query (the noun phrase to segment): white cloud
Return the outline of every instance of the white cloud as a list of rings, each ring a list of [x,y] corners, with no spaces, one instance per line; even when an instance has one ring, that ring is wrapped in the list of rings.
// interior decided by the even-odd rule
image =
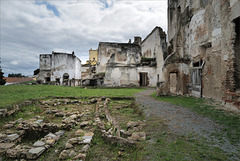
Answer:
[[[55,7],[59,13],[59,17],[54,14],[53,10],[47,9],[46,5],[37,5],[35,1],[23,0],[20,1],[0,0],[1,18],[1,40],[0,44],[3,70],[6,74],[14,72],[18,73],[22,73],[26,75],[32,74],[34,70],[38,68],[39,53],[50,53],[53,51],[65,51],[70,52],[75,51],[75,54],[81,59],[84,64],[88,57],[88,50],[91,48],[96,49],[98,46],[98,42],[103,41],[126,42],[135,36],[141,36],[143,39],[156,26],[161,26],[166,32],[167,28],[167,4],[166,0],[158,1],[139,1],[99,0],[101,1],[93,0],[89,1],[77,0],[68,1],[64,0],[55,1],[51,0],[46,1]]]
[[[20,63],[17,61],[11,61],[10,64],[14,65],[18,65]]]

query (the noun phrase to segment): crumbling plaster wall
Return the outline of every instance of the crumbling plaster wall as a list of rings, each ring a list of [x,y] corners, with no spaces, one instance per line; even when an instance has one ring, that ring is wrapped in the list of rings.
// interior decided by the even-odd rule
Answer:
[[[202,93],[203,97],[214,98],[220,100],[223,98],[227,91],[235,92],[236,82],[234,78],[234,62],[236,56],[234,50],[235,32],[234,19],[240,16],[239,8],[240,4],[240,0],[232,0],[228,1],[224,0],[168,0],[168,26],[169,54],[176,53],[180,56],[180,59],[189,59],[190,61],[185,64],[191,68],[195,62],[202,61],[205,63],[202,70]],[[165,73],[164,79],[167,80],[169,73]],[[166,87],[168,83],[165,80],[164,84]],[[171,72],[171,70],[163,69],[167,72]],[[189,84],[185,84],[186,88]]]
[[[142,42],[141,45],[142,56],[148,58],[156,58],[157,66],[155,78],[156,76],[156,79],[158,74],[159,76],[159,80],[157,81],[161,81],[162,75],[162,69],[164,62],[164,58],[166,58],[167,47],[166,38],[166,33],[161,29],[163,28],[156,26],[152,31]],[[156,86],[156,85],[157,84],[153,85]]]
[[[163,69],[163,73],[164,81],[159,84],[162,88],[157,90],[157,95],[167,95],[171,94],[170,89],[171,82],[170,77],[171,73],[175,73],[176,75],[176,89],[175,93],[171,93],[173,94],[184,95],[188,93],[188,89],[186,85],[189,83],[189,78],[188,80],[189,74],[189,72],[188,65],[184,63],[173,63],[166,65]]]
[[[82,80],[87,79],[91,78],[90,75],[91,74],[90,69],[90,65],[89,64],[85,64],[81,66],[81,79],[84,79]]]
[[[136,65],[140,63],[141,55],[141,49],[139,45],[138,44],[128,43],[99,43],[99,45],[98,52],[99,50],[97,69],[98,73],[105,72],[106,72],[104,80],[104,85],[107,86],[137,86],[138,84]],[[106,62],[108,63],[103,63]]]
[[[80,80],[81,78],[81,61],[74,55],[73,54],[53,53],[52,60],[51,80],[52,81],[56,81],[56,78],[59,78],[62,85],[63,81],[63,76],[66,72],[69,75],[69,79],[76,79]]]
[[[167,54],[166,33],[159,27],[155,27],[149,35],[141,42],[141,37],[134,37],[134,42],[124,43],[119,43],[99,42],[98,53],[97,73],[105,72],[104,85],[107,86],[140,86],[140,84],[145,86],[156,86],[158,81],[162,74],[162,69],[164,61],[164,56],[165,58]],[[149,60],[144,58],[154,58]],[[145,82],[141,84],[141,81]]]
[[[126,43],[115,43],[105,42],[101,42],[99,43],[98,52],[98,59],[97,68],[97,73],[105,72],[106,70],[106,66],[108,62],[111,63],[120,63],[126,65],[136,64],[139,63],[141,58],[140,57],[141,50],[139,45],[138,44]]]
[[[157,82],[156,72],[156,68],[152,67],[144,66],[139,67],[133,66],[107,66],[107,68],[104,81],[105,86],[140,86],[140,81],[139,83],[140,77],[139,73],[147,73],[148,75],[149,82],[148,86],[153,87],[155,87]]]
[[[52,55],[50,54],[41,54],[39,57],[39,70],[40,70],[37,76],[37,81],[42,83],[46,83],[46,82],[45,78],[47,77],[51,77],[51,72],[52,60],[51,62],[52,58]]]
[[[37,80],[42,82],[43,83],[47,83],[46,81],[46,77],[48,77],[50,78],[50,82],[56,82],[56,79],[59,79],[61,85],[63,82],[63,76],[66,72],[69,76],[69,84],[73,85],[71,86],[75,86],[79,85],[79,81],[81,78],[81,62],[74,54],[60,53],[54,52],[51,54],[41,54],[39,63],[40,65],[40,71],[37,77]]]

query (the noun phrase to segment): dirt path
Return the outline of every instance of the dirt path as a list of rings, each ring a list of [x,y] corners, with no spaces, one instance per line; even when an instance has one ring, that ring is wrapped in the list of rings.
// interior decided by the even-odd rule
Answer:
[[[159,119],[164,121],[162,122],[166,125],[170,132],[179,135],[187,136],[193,134],[194,134],[194,139],[205,139],[207,143],[212,145],[210,146],[218,147],[227,153],[234,153],[238,155],[239,145],[232,145],[224,136],[219,125],[210,119],[199,115],[193,112],[188,109],[168,103],[157,100],[150,96],[155,90],[149,89],[136,94],[136,103],[140,104],[140,108],[144,111],[147,121],[153,118]],[[234,155],[230,158],[234,160],[240,160],[239,156]],[[221,134],[220,136],[216,137],[216,134]]]

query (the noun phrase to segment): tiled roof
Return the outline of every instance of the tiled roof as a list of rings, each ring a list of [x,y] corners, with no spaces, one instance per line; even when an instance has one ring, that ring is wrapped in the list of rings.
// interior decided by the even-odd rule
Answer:
[[[5,80],[6,78],[6,83],[19,83],[23,82],[32,81],[33,79],[34,78],[22,77],[4,77]]]

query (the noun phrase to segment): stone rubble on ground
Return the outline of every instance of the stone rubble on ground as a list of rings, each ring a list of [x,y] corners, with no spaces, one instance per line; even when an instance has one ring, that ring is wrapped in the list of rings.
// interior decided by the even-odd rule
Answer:
[[[15,121],[9,122],[3,126],[6,129],[14,129],[18,131],[16,132],[10,130],[0,133],[0,155],[5,153],[8,158],[25,159],[30,160],[39,158],[42,154],[55,145],[65,134],[65,130],[71,130],[77,126],[81,127],[75,131],[67,141],[65,144],[65,148],[63,151],[55,150],[55,153],[59,153],[59,159],[64,160],[70,158],[77,160],[85,160],[92,141],[94,136],[92,126],[97,126],[105,139],[113,144],[118,143],[121,145],[134,145],[136,141],[142,141],[146,139],[146,134],[143,132],[139,132],[145,124],[139,121],[129,121],[127,124],[127,131],[121,129],[109,112],[107,116],[111,121],[104,121],[100,118],[106,117],[105,108],[108,108],[109,98],[101,98],[99,99],[91,99],[90,101],[86,101],[66,99],[40,100],[40,104],[45,110],[45,115],[51,115],[51,117],[59,117],[61,123],[49,123],[45,122],[45,118],[41,116],[36,116],[33,118],[27,120],[19,119]],[[68,112],[59,109],[55,106],[66,105],[75,103],[80,104],[96,104],[95,116],[93,120],[89,119],[92,115],[91,111],[84,109],[84,112],[75,110]],[[22,145],[21,144],[17,145],[18,142],[21,142],[21,139],[29,134],[45,134],[30,146]],[[114,131],[119,132],[119,136],[115,136]],[[105,126],[112,126],[106,130]],[[80,146],[80,150],[75,150]]]

